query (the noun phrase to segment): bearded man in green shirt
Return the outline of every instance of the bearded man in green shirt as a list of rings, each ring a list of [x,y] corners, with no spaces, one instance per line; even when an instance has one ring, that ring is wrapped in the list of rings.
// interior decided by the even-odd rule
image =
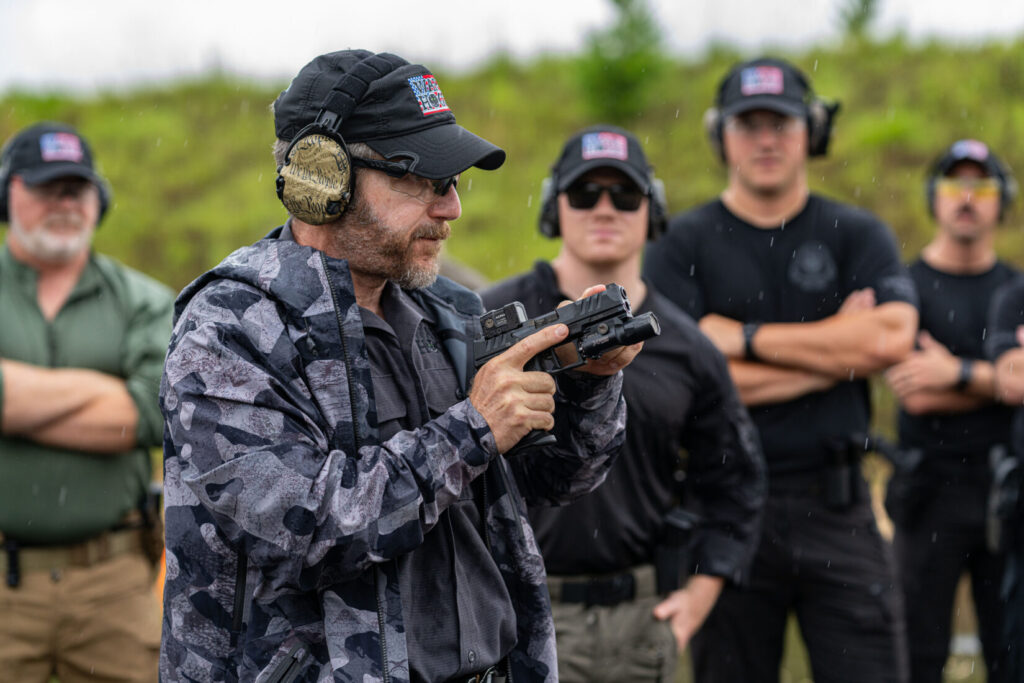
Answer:
[[[151,475],[147,447],[159,445],[163,430],[157,395],[172,313],[173,295],[165,286],[90,249],[93,233],[111,201],[105,180],[95,171],[90,146],[73,128],[44,122],[22,130],[8,141],[0,155],[0,221],[8,223],[6,242],[0,250],[0,601],[0,678],[43,683],[55,674],[62,681],[156,681],[161,612],[153,590],[153,563],[147,558],[142,509]]]

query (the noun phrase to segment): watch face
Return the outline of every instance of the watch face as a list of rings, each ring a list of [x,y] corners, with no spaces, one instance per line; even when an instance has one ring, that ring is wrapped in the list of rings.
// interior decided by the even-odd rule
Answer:
[[[291,214],[304,222],[317,225],[329,222],[339,217],[348,203],[351,173],[350,161],[344,148],[338,141],[326,135],[314,133],[301,137],[289,151],[288,160],[279,173],[285,179],[282,201]]]

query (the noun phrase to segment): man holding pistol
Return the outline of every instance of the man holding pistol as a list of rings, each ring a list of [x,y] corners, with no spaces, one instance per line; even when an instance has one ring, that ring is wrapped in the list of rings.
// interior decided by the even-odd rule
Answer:
[[[161,394],[167,426],[165,449],[168,562],[161,672],[164,680],[369,681],[555,681],[555,642],[541,562],[523,504],[566,502],[600,484],[623,440],[622,370],[637,353],[640,345],[615,349],[556,380],[546,373],[522,371],[531,357],[566,340],[565,325],[547,326],[481,367],[470,385],[467,368],[482,306],[477,295],[437,275],[440,248],[461,212],[457,181],[468,168],[498,169],[505,152],[460,126],[430,70],[393,55],[347,50],[319,56],[303,68],[274,104],[279,195],[291,217],[257,244],[240,249],[182,291]],[[550,430],[558,444],[505,455],[532,430]]]

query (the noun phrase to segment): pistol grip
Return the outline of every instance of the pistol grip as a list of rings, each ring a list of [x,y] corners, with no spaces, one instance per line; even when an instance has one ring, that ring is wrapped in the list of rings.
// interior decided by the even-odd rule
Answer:
[[[512,456],[523,450],[531,448],[547,446],[553,445],[557,443],[556,437],[551,433],[540,430],[532,430],[505,454],[507,456]]]

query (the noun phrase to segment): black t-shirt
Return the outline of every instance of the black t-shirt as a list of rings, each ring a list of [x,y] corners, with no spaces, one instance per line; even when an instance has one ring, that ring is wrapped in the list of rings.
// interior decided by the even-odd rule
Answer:
[[[752,424],[734,389],[722,356],[687,315],[651,289],[636,313],[654,312],[661,324],[661,335],[646,341],[643,350],[624,371],[623,393],[627,404],[626,444],[600,488],[567,506],[532,508],[528,512],[548,573],[566,575],[614,572],[652,561],[653,550],[660,539],[666,514],[681,496],[692,502],[703,520],[697,536],[695,561],[700,572],[739,580],[749,563],[763,491],[763,463]],[[506,280],[481,294],[486,306],[493,309],[513,301],[520,301],[531,318],[547,313],[568,297],[560,292],[551,266],[541,260],[530,273]],[[685,460],[686,484],[681,475]]]
[[[846,297],[855,290],[872,286],[879,304],[896,301],[916,304],[914,288],[899,259],[899,252],[887,227],[870,213],[812,194],[803,209],[791,221],[772,229],[758,228],[736,217],[718,199],[674,218],[666,235],[646,250],[644,272],[653,285],[697,320],[711,312],[744,322],[798,323],[816,321],[835,314]],[[867,383],[860,379],[780,403],[756,406],[749,409],[759,431],[770,474],[814,469],[821,466],[832,443],[845,443],[851,435],[866,433],[871,418]]]
[[[1016,277],[1016,270],[1001,261],[985,272],[973,275],[957,275],[941,272],[919,259],[908,268],[919,295],[920,329],[925,330],[958,357],[972,359],[986,358],[984,346],[988,323],[987,316],[990,302],[997,288]],[[994,403],[981,409],[967,413],[911,415],[901,410],[899,417],[900,443],[905,448],[919,448],[932,457],[927,460],[936,464],[940,458],[949,466],[963,462],[987,471],[987,454],[991,445],[1008,441],[1011,409]]]

